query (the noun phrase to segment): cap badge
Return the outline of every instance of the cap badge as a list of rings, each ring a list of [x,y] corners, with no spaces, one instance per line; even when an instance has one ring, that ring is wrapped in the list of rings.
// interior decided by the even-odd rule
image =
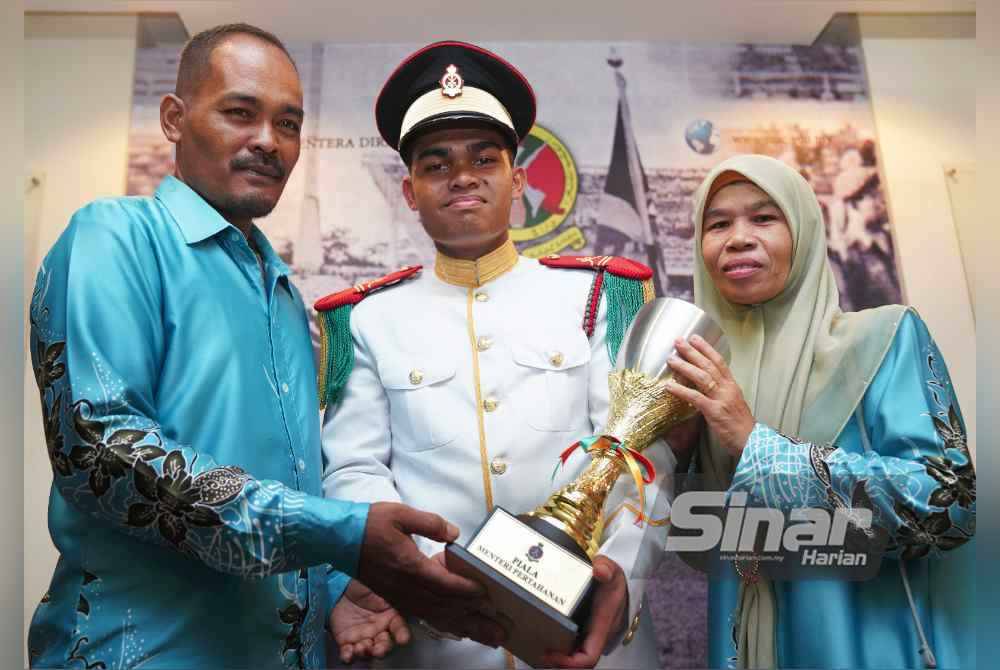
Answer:
[[[440,81],[442,95],[452,98],[461,96],[464,82],[456,66],[452,64],[447,67],[445,72]]]

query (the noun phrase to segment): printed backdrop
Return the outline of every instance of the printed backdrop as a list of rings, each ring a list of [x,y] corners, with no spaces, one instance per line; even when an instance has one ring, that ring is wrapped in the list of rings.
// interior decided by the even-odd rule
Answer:
[[[654,266],[658,293],[692,299],[693,235],[691,195],[712,166],[732,154],[750,152],[770,154],[797,168],[812,185],[825,212],[830,252],[845,310],[902,301],[895,249],[877,165],[878,150],[861,49],[838,47],[570,42],[485,44],[522,70],[538,94],[538,122],[515,159],[527,170],[529,188],[512,213],[512,235],[522,253],[535,257],[551,253],[625,254]],[[276,210],[260,224],[291,268],[308,304],[325,294],[410,264],[431,264],[434,251],[400,193],[400,182],[405,170],[397,155],[377,136],[372,109],[381,84],[397,63],[421,45],[344,45],[316,43],[292,47],[304,83],[306,114],[302,155]],[[172,170],[172,151],[159,129],[158,108],[162,94],[173,91],[179,47],[138,50],[129,147],[128,193],[151,194],[163,176]],[[663,664],[673,667],[704,666],[704,579],[672,557],[650,587],[651,610],[656,616]]]
[[[487,44],[523,71],[538,93],[538,123],[516,158],[527,169],[529,189],[512,214],[512,233],[521,252],[533,257],[556,252],[630,255],[655,267],[661,293],[691,298],[693,249],[690,196],[712,165],[735,153],[764,152],[794,165],[812,183],[826,214],[831,256],[845,308],[853,309],[902,300],[884,193],[878,177],[874,125],[861,51],[853,48],[697,44],[505,43]],[[388,72],[418,45],[355,45],[311,44],[292,48],[303,78],[307,113],[302,157],[276,210],[260,224],[294,271],[307,300],[410,264],[431,262],[433,250],[399,192],[405,166],[376,133],[372,111],[375,97]],[[129,152],[128,193],[149,195],[172,166],[171,148],[158,128],[159,98],[173,87],[179,49],[162,47],[138,50]]]

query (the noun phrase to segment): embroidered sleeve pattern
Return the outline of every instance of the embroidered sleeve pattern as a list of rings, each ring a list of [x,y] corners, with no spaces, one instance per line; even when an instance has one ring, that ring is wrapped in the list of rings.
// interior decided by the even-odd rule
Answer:
[[[833,452],[820,446],[803,443],[788,437],[761,423],[757,423],[752,431],[741,457],[729,491],[742,491],[748,494],[748,504],[785,509],[800,507],[826,507],[826,492],[822,478],[815,475],[813,464]]]
[[[283,571],[288,565],[280,535],[282,503],[279,491],[253,480],[237,466],[218,466],[187,448],[165,442],[157,426],[151,421],[121,413],[127,406],[118,407],[115,415],[101,415],[107,404],[84,398],[72,402],[63,356],[65,342],[46,343],[38,339],[35,324],[36,352],[44,352],[43,356],[33,355],[33,364],[40,387],[46,442],[57,488],[67,501],[135,536],[155,541],[188,554],[217,569],[249,577],[261,577]],[[264,518],[274,521],[262,524]]]
[[[95,402],[84,398],[71,403],[63,364],[53,356],[35,363],[36,374],[48,377],[41,389],[46,441],[58,491],[72,504],[132,535],[179,550],[222,572],[259,578],[299,567],[301,560],[284,542],[286,534],[296,533],[296,521],[307,522],[310,497],[276,482],[256,480],[237,466],[220,466],[203,454],[164,439],[156,423],[131,414],[102,415]],[[64,343],[38,344],[51,354],[64,349]]]
[[[887,393],[886,407],[865,419],[873,438],[872,449],[860,452],[800,442],[758,422],[751,434],[729,490],[747,492],[749,505],[761,505],[785,510],[804,507],[839,509],[850,515],[859,508],[871,509],[874,527],[889,532],[888,556],[906,559],[918,558],[956,548],[968,541],[975,531],[975,474],[954,392],[936,347],[924,330],[917,332],[921,364],[926,402],[920,407],[899,408],[890,404],[900,394]],[[901,374],[897,363],[895,374]]]

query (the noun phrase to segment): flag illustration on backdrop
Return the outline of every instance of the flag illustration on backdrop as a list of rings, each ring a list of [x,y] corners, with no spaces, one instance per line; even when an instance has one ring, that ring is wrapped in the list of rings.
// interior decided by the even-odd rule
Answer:
[[[518,164],[526,170],[526,180],[524,200],[525,209],[524,226],[537,225],[553,215],[561,215],[566,213],[560,202],[566,187],[566,177],[559,159],[552,147],[535,136],[529,135],[524,141],[522,150],[524,158],[519,157]]]
[[[619,95],[612,150],[604,190],[600,198],[597,221],[597,238],[595,242],[596,253],[611,255],[628,255],[625,248],[631,242],[640,246],[639,254],[645,254],[649,264],[654,270],[654,287],[658,296],[666,295],[666,276],[662,261],[662,253],[656,242],[651,219],[648,182],[641,162],[632,124],[626,93],[626,81],[620,70],[623,61],[613,51],[607,62],[613,68]]]

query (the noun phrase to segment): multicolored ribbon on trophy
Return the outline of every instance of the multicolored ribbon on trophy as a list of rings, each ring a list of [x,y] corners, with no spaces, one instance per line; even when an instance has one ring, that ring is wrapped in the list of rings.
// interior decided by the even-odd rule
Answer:
[[[605,520],[607,524],[623,508],[628,509],[636,515],[635,524],[639,527],[645,522],[653,526],[663,526],[669,522],[669,516],[656,520],[649,518],[644,514],[645,506],[645,486],[655,480],[656,472],[653,463],[639,452],[629,447],[614,436],[606,435],[595,435],[577,441],[562,452],[552,474],[552,480],[574,451],[581,449],[584,453],[599,452],[609,452],[623,461],[632,476],[637,488],[639,505],[638,509],[629,503],[624,503]]]

